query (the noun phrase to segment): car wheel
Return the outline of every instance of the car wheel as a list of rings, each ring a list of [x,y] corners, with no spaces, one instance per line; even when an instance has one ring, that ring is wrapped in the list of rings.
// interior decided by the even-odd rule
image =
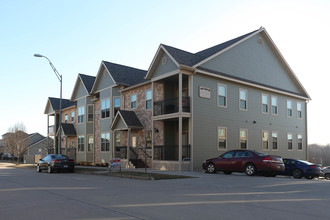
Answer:
[[[302,176],[302,171],[299,169],[294,169],[292,172],[292,176],[297,179],[301,178]]]
[[[50,165],[48,165],[47,173],[48,171],[48,173],[52,173],[53,171]]]
[[[224,174],[229,175],[233,173],[230,171],[224,171]]]
[[[206,167],[206,171],[209,173],[215,173],[216,171],[215,165],[212,163],[208,163]]]
[[[245,171],[246,175],[250,176],[254,176],[256,173],[256,169],[254,164],[247,164],[245,167]]]
[[[43,170],[41,170],[39,165],[37,165],[37,172],[41,172]]]
[[[324,176],[325,179],[330,180],[330,173],[326,173]]]

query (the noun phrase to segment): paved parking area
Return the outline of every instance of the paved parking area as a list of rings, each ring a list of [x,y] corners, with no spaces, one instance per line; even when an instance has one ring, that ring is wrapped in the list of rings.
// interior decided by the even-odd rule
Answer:
[[[319,179],[310,180],[285,177],[264,177],[260,176],[250,177],[243,174],[225,175],[221,173],[215,174],[209,174],[198,172],[184,174],[195,176],[197,178],[168,180],[140,180],[94,175],[63,173],[48,174],[35,172],[35,170],[10,168],[0,164],[0,219],[46,219],[75,219],[157,219],[264,219],[330,219],[329,207],[330,181]]]

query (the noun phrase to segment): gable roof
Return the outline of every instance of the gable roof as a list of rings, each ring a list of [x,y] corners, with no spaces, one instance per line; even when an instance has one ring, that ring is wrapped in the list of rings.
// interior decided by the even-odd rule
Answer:
[[[76,136],[76,130],[73,124],[71,123],[61,123],[62,131],[65,136]]]
[[[47,104],[45,109],[44,114],[47,114],[47,108],[49,104],[50,106],[53,110],[55,113],[55,111],[59,111],[60,107],[60,100],[59,98],[49,97],[48,98]],[[62,110],[70,107],[76,106],[76,102],[74,101],[72,101],[68,99],[63,99],[62,97]]]
[[[137,128],[143,128],[143,126],[141,122],[138,117],[134,111],[120,110],[119,110],[115,117],[115,118],[112,123],[110,127],[111,130],[113,130],[115,126],[118,122],[120,120],[122,120],[124,123],[126,127],[122,129]]]
[[[249,33],[245,34],[241,36],[225,42],[214,46],[203,50],[196,53],[192,53],[179,49],[169,46],[162,44],[161,44],[164,48],[173,58],[179,64],[189,66],[191,67],[206,59],[220,51],[234,44],[252,34],[258,31],[259,30],[256,30]]]
[[[105,67],[108,71],[112,77],[116,84],[119,84],[127,86],[132,86],[146,81],[144,78],[147,72],[147,71],[135,68],[122,65],[109,62],[105,61],[102,61]]]
[[[309,99],[311,98],[286,61],[270,37],[265,28],[261,27],[259,29],[240,36],[231,40],[225,42],[206,49],[200,51],[196,53],[191,53],[186,51],[162,44],[160,46],[148,70],[146,77],[147,79],[151,78],[157,64],[163,52],[167,54],[179,68],[184,68],[184,66],[193,67],[192,71],[198,71],[200,68],[203,72],[211,70],[204,69],[199,66],[228,50],[243,42],[261,32],[266,39],[269,43],[272,49],[285,68],[288,70],[288,74],[290,75],[292,79],[297,85],[302,92],[301,94],[293,93],[289,91],[290,94],[299,95],[297,96]],[[220,74],[212,69],[212,72],[218,75],[226,75],[230,78],[236,78],[228,74],[222,73]],[[262,85],[268,87],[273,87],[270,85]],[[249,80],[243,79],[244,82]],[[277,90],[277,88],[274,89]]]
[[[90,94],[95,81],[96,77],[79,73],[77,77],[77,79],[71,96],[71,100],[73,100],[74,96],[78,89],[79,84],[81,81],[81,83],[86,91],[86,92],[88,95]]]

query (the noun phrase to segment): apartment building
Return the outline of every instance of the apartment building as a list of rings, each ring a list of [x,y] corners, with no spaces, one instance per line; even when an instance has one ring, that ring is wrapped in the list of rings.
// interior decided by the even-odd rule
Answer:
[[[82,118],[85,113],[82,108],[86,109],[87,121],[72,123],[77,135],[70,128],[72,141],[77,141],[76,160],[90,162],[94,164],[107,163],[111,158],[118,157],[122,159],[122,165],[126,167],[147,166],[154,169],[173,170],[200,170],[202,161],[208,158],[217,156],[230,149],[251,149],[281,156],[307,160],[307,105],[310,97],[264,28],[257,30],[196,53],[189,52],[163,44],[160,45],[147,71],[108,62],[102,61],[96,77],[89,76],[89,85],[88,90],[80,73],[70,101],[77,104],[74,108]],[[46,114],[55,114],[48,106]]]

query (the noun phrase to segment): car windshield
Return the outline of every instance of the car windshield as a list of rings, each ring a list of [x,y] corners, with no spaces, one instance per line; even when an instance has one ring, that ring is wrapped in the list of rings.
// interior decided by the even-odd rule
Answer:
[[[51,158],[62,159],[67,159],[69,158],[65,155],[53,155],[55,156]]]

